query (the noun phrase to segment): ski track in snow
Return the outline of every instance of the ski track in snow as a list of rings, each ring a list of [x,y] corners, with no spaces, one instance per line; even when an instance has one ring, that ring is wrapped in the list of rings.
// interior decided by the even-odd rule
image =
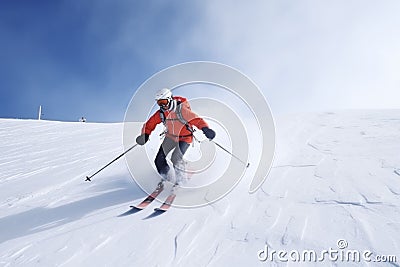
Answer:
[[[370,250],[375,254],[400,256],[400,153],[400,110],[381,111],[348,111],[293,115],[277,118],[277,154],[269,176],[259,191],[251,195],[246,192],[253,166],[240,184],[222,200],[197,209],[172,208],[166,213],[156,217],[149,217],[159,202],[140,212],[122,217],[130,205],[141,200],[145,195],[132,180],[123,160],[117,162],[95,177],[92,182],[85,182],[84,177],[98,169],[123,151],[121,142],[122,124],[71,123],[25,120],[0,119],[0,194],[0,266],[272,266],[286,266],[291,264],[277,261],[259,262],[256,253],[267,245],[272,250],[323,250],[336,247],[338,239],[346,239],[350,249]],[[326,261],[327,266],[348,266],[340,262]],[[386,265],[399,266],[397,262]]]

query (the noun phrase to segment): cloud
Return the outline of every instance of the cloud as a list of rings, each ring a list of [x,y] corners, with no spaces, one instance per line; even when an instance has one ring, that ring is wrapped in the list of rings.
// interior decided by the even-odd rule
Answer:
[[[396,1],[377,2],[373,1],[257,1],[237,3],[233,4],[229,1],[207,2],[206,11],[192,33],[192,48],[205,51],[209,56],[240,69],[252,78],[264,91],[274,110],[279,113],[315,110],[349,108],[399,108],[399,103],[394,99],[400,97],[400,85],[398,76],[400,65],[398,49],[400,45],[400,3]]]

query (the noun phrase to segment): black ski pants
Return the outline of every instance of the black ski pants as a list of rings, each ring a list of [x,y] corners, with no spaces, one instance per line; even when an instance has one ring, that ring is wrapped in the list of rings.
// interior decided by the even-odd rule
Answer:
[[[187,143],[182,141],[176,142],[173,140],[167,137],[166,136],[163,142],[160,147],[155,159],[155,165],[159,174],[164,175],[166,175],[170,169],[166,159],[167,155],[173,150],[171,157],[171,160],[174,166],[179,165],[183,160],[183,156],[189,147],[191,145]]]

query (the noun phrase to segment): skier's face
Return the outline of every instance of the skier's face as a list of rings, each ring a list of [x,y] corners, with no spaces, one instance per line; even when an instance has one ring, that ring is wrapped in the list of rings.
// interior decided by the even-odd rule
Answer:
[[[157,104],[162,108],[164,109],[168,109],[169,107],[170,102],[169,99],[159,99],[161,100],[157,100]]]

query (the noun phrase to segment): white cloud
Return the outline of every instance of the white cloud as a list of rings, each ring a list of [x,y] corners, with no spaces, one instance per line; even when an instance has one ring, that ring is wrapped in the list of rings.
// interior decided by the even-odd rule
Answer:
[[[211,58],[236,67],[252,78],[264,91],[274,111],[280,113],[299,111],[350,108],[400,108],[397,100],[400,96],[400,80],[398,76],[400,69],[400,54],[398,50],[400,44],[400,1],[325,1],[308,0],[304,1],[257,1],[234,3],[230,1],[207,1],[206,10],[192,33],[190,49],[202,51]]]

